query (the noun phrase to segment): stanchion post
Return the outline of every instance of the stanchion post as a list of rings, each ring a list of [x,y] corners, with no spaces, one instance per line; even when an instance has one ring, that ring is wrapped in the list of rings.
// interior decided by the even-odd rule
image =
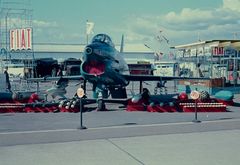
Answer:
[[[191,121],[195,123],[199,123],[202,121],[198,120],[197,114],[198,116],[197,111],[197,100],[200,96],[200,93],[196,90],[194,91],[192,91],[190,95],[191,97],[195,102],[194,106],[195,112],[195,117],[193,121]]]
[[[79,106],[80,120],[80,125],[79,129],[87,129],[87,127],[83,126],[83,113],[82,115],[83,108],[82,99],[84,95],[84,92],[83,88],[78,88],[77,93],[79,100]]]
[[[197,107],[197,100],[195,100],[195,118],[192,122],[196,123],[200,123],[202,121],[198,120]]]

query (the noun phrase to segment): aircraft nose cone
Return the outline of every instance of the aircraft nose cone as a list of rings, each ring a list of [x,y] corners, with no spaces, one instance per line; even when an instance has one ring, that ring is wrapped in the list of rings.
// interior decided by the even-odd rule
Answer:
[[[91,47],[86,47],[85,49],[85,53],[88,54],[92,54],[93,51]]]

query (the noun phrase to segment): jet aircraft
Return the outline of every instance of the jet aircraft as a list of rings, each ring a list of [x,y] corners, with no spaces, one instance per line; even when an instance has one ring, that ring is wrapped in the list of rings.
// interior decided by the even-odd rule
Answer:
[[[124,59],[124,55],[122,51],[123,49],[123,37],[121,44],[120,52],[116,51],[114,44],[111,39],[107,34],[98,34],[94,36],[91,43],[85,47],[85,49],[83,53],[83,57],[81,67],[81,75],[84,79],[93,84],[93,90],[95,94],[96,98],[102,97],[107,98],[110,92],[112,98],[115,99],[123,98],[127,98],[126,87],[130,81],[140,81],[140,94],[142,91],[142,81],[157,81],[162,83],[170,80],[183,79],[200,79],[198,78],[171,77],[162,76],[144,75],[130,75],[129,70],[127,63]],[[98,108],[104,108],[103,105],[99,105]]]
[[[98,104],[98,109],[104,109],[105,105],[103,101],[111,95],[112,99],[116,100],[108,100],[108,102],[119,102],[120,99],[126,99],[127,97],[126,87],[130,81],[140,81],[140,92],[142,92],[142,81],[154,81],[163,82],[171,80],[184,79],[200,79],[198,78],[171,77],[162,76],[146,75],[130,75],[128,65],[124,58],[123,52],[117,51],[110,37],[106,34],[96,34],[93,38],[90,44],[86,45],[83,54],[81,66],[80,76],[64,76],[62,77],[71,80],[84,80],[93,84],[93,89],[95,99]],[[120,50],[123,50],[123,42],[122,40]],[[48,80],[53,80],[56,78],[52,77]],[[46,80],[49,78],[43,78]],[[37,79],[32,79],[35,81]],[[41,78],[38,80],[42,80]]]

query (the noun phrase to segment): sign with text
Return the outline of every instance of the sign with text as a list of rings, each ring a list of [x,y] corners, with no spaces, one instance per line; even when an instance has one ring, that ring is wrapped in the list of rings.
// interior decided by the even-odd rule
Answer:
[[[222,47],[213,47],[212,52],[213,55],[224,55],[224,48]]]
[[[30,28],[25,28],[21,29],[11,29],[10,32],[10,50],[31,50],[32,48],[32,29]]]

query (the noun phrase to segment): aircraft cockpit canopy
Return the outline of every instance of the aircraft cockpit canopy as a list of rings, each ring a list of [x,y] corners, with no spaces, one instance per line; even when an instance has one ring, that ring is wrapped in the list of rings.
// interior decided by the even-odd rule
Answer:
[[[92,40],[92,43],[97,42],[102,42],[107,44],[113,47],[114,47],[114,45],[111,39],[108,35],[104,34],[99,34],[95,36],[94,36]]]

